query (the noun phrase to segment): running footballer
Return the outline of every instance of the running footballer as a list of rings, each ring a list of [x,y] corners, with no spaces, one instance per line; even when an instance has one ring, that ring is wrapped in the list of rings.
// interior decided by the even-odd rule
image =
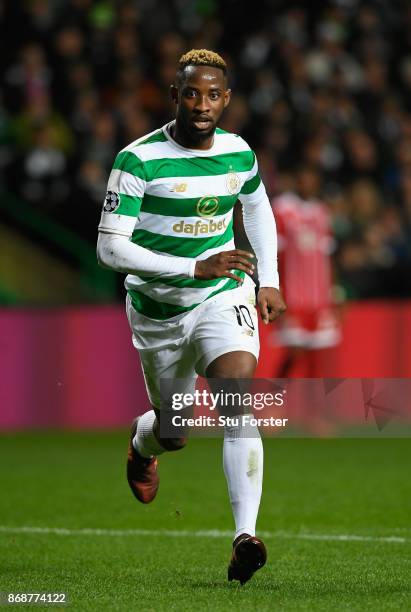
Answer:
[[[127,310],[134,345],[139,352],[151,408],[133,422],[127,462],[128,483],[135,497],[144,504],[153,501],[158,489],[157,457],[162,453],[181,449],[187,441],[184,437],[160,437],[161,417],[160,379],[189,379],[194,385],[197,375],[215,379],[249,379],[253,377],[259,353],[257,314],[255,307],[252,254],[235,248],[232,221],[233,207],[238,199],[242,203],[245,230],[256,256],[259,286],[257,301],[263,321],[269,323],[286,309],[279,289],[276,230],[271,207],[259,175],[255,154],[241,137],[218,129],[217,124],[230,99],[225,61],[216,53],[206,50],[192,50],[181,57],[171,95],[176,107],[176,118],[166,125],[128,145],[117,156],[110,176],[100,224],[97,252],[101,265],[126,274]],[[257,427],[243,424],[240,418],[237,426],[224,427],[223,463],[235,524],[234,541],[227,578],[245,583],[266,561],[266,547],[255,534],[263,477],[263,446]],[[252,333],[245,333],[238,320],[238,313],[246,314]],[[249,457],[253,459],[252,478],[249,469]]]

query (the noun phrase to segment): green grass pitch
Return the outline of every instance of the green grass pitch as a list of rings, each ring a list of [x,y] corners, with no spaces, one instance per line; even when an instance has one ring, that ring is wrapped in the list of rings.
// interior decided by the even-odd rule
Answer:
[[[303,610],[312,611],[411,610],[411,444],[409,439],[265,439],[265,480],[258,529],[265,532],[269,556],[267,565],[244,587],[226,581],[226,572],[231,544],[229,534],[233,526],[222,468],[221,440],[193,439],[185,450],[160,457],[160,489],[157,499],[149,506],[140,505],[129,492],[124,473],[128,433],[75,433],[48,432],[0,436],[0,591],[25,592],[68,592],[70,610],[178,611],[207,610]],[[18,531],[23,526],[68,529],[65,534],[48,531],[36,533]],[[143,530],[143,535],[125,534],[124,530]],[[214,530],[212,534],[198,534],[205,530]],[[84,533],[82,529],[99,530]]]

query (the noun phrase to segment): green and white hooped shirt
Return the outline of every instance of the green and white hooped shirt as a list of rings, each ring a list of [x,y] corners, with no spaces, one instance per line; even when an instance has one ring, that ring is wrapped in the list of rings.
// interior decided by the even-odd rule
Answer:
[[[99,230],[131,237],[131,241],[158,254],[199,259],[205,259],[216,253],[235,248],[233,236],[233,208],[238,198],[245,205],[249,197],[253,201],[260,190],[265,191],[260,179],[255,154],[240,136],[216,129],[212,147],[205,151],[184,148],[173,140],[169,133],[171,123],[130,144],[117,155],[108,182],[108,192],[103,209]],[[136,311],[150,318],[164,320],[189,311],[215,294],[235,288],[238,283],[232,279],[199,280],[172,276],[168,274],[153,277],[129,274],[124,282]]]

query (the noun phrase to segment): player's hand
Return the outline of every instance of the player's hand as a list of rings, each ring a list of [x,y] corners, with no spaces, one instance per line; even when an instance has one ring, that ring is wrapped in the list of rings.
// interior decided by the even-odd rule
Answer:
[[[254,266],[249,260],[254,257],[252,253],[242,250],[236,249],[234,250],[221,252],[206,259],[196,262],[195,271],[194,275],[196,279],[205,280],[209,280],[224,277],[230,278],[242,283],[243,279],[230,271],[233,269],[240,270],[245,272],[251,276],[254,270]]]
[[[274,320],[286,310],[286,305],[282,296],[279,290],[271,287],[263,287],[258,290],[257,300],[263,322],[266,324]]]

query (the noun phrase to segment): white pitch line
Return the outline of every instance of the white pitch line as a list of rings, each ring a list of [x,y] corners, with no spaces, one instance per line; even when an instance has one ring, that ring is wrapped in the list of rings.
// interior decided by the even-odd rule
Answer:
[[[94,536],[123,537],[138,536],[177,537],[195,538],[199,537],[212,538],[232,538],[232,531],[216,530],[198,530],[194,531],[184,530],[161,530],[139,529],[118,530],[114,529],[96,529],[90,528],[74,529],[51,527],[42,527],[22,526],[18,527],[0,526],[0,532],[12,534],[35,534],[46,535],[48,534],[66,536],[85,536],[89,535]],[[293,533],[280,531],[274,532],[266,531],[262,531],[257,534],[262,538],[273,539],[297,539],[321,541],[362,542],[389,543],[401,543],[399,544],[411,543],[411,538],[396,536],[370,536],[350,534]]]

